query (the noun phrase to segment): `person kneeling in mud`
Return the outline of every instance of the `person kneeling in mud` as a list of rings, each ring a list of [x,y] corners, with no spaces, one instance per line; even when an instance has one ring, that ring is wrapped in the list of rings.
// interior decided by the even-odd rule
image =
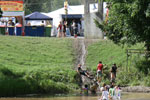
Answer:
[[[78,67],[77,72],[81,75],[83,75],[89,78],[91,78],[89,74],[86,70],[83,70],[81,64],[79,64]]]

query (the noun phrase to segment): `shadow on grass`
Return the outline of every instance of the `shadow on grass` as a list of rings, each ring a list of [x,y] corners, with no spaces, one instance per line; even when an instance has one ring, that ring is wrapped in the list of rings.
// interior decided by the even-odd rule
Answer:
[[[2,68],[0,68],[0,97],[11,97],[23,95],[32,94],[47,94],[51,95],[56,94],[67,93],[69,92],[69,88],[63,83],[59,82],[54,82],[53,80],[45,78],[42,77],[41,73],[35,72],[34,75],[32,74],[19,73],[15,73],[12,71],[4,67]],[[39,79],[37,79],[32,76],[36,75],[36,77],[39,77]]]
[[[150,70],[150,60],[146,60],[144,59],[140,61],[135,62],[137,63],[136,64],[138,70],[146,75],[149,74]]]

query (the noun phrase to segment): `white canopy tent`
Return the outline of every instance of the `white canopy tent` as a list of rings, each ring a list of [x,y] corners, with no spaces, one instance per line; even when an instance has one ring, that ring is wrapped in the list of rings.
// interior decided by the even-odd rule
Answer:
[[[52,33],[50,34],[55,35],[57,34],[57,26],[58,26],[60,21],[62,21],[63,17],[62,19],[62,15],[65,15],[65,11],[64,8],[60,8],[60,9],[53,11],[49,13],[42,13],[44,14],[52,18],[53,18]],[[84,6],[82,5],[78,5],[76,6],[69,6],[68,9],[68,15],[71,15],[69,14],[73,15],[77,15],[78,14],[83,15],[84,13]]]
[[[64,8],[60,8],[60,9],[47,13],[42,13],[44,14],[52,18],[53,18],[52,33],[50,34],[55,35],[57,34],[57,27],[59,24],[59,22],[63,20],[62,15],[65,15],[65,11]],[[84,16],[84,5],[82,5],[70,6],[69,4],[68,9],[68,14],[66,15],[82,15],[83,18]],[[90,13],[97,12],[98,10],[98,4],[90,4]],[[106,3],[104,3],[104,9],[106,7]],[[81,22],[82,26],[84,27],[83,23],[85,22]],[[106,12],[106,9],[103,11]]]

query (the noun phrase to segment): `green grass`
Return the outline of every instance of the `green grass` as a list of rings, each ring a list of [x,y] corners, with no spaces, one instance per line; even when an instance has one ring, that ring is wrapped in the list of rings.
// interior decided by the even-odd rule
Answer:
[[[71,47],[72,45],[71,42],[70,44],[71,40],[63,39],[56,39],[42,38],[20,37],[10,37],[6,36],[2,37],[1,35],[0,40],[0,47],[1,53],[0,53],[2,65],[10,67],[8,66],[16,65],[13,67],[21,68],[21,69],[25,67],[33,68],[36,67],[56,67],[60,66],[65,67],[72,67],[72,63],[73,57],[72,55],[70,58],[67,57],[73,54],[72,53]]]
[[[57,38],[35,37],[26,37],[4,36],[0,36],[0,96],[14,96],[28,94],[51,94],[68,93],[79,88],[77,84],[79,82],[78,75],[74,69],[75,59],[76,61],[75,53],[73,47],[73,39],[63,38]],[[88,68],[92,70],[95,75],[96,73],[96,69],[97,65],[100,60],[105,64],[104,78],[104,82],[109,82],[109,74],[110,68],[114,62],[119,66],[117,76],[117,84],[126,85],[141,85],[150,86],[150,82],[149,77],[150,76],[149,69],[145,70],[149,64],[143,60],[138,59],[138,55],[133,55],[132,60],[130,59],[129,67],[131,67],[127,73],[126,68],[126,53],[127,45],[124,49],[120,46],[116,45],[110,41],[102,40],[92,44],[88,46],[88,52],[86,60],[86,64]],[[129,48],[133,48],[132,49],[136,48],[140,49],[144,48],[142,44],[138,44]],[[144,65],[144,67],[140,66]]]
[[[86,64],[88,67],[88,68],[92,70],[94,74],[96,74],[96,70],[98,62],[101,61],[103,62],[104,66],[104,75],[103,82],[105,82],[108,84],[109,84],[110,72],[111,67],[113,63],[116,63],[118,67],[117,78],[117,84],[123,85],[124,86],[128,85],[132,86],[139,85],[150,86],[150,81],[148,81],[149,75],[150,74],[149,70],[150,66],[149,63],[145,62],[144,58],[143,57],[136,54],[131,54],[133,55],[129,57],[129,62],[128,67],[129,67],[128,71],[126,70],[127,62],[127,57],[126,50],[129,49],[144,49],[144,45],[142,43],[140,44],[135,45],[130,47],[124,46],[125,47],[119,46],[108,40],[102,40],[98,42],[90,45],[88,47],[88,53],[86,59]]]
[[[127,57],[126,54],[127,46],[123,46],[125,47],[117,45],[112,42],[108,40],[102,40],[98,42],[88,46],[88,54],[86,59],[86,63],[89,68],[94,68],[94,69],[96,68],[99,61],[100,61],[104,62],[102,63],[108,66],[110,66],[114,63],[117,63],[118,66],[126,66],[126,61]],[[135,49],[142,49],[143,47],[143,45],[142,44],[138,44],[135,46],[129,47],[130,50],[130,48]]]
[[[74,66],[73,67],[75,56],[74,58],[74,54],[72,46],[72,40],[70,39],[57,38],[33,37],[25,37],[5,36],[0,36],[0,96],[12,96],[25,94],[34,93],[47,93],[51,94],[60,93],[67,93],[69,92],[71,88],[73,88],[77,86],[73,77],[76,73],[76,72],[72,70]]]

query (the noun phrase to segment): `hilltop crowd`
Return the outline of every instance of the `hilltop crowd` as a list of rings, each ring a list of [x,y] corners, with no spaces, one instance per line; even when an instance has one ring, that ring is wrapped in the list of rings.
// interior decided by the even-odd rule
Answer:
[[[57,37],[62,37],[71,36],[71,35],[75,37],[76,39],[78,34],[79,36],[81,32],[81,25],[78,21],[78,24],[74,19],[71,23],[67,23],[67,21],[63,21],[63,23],[61,20],[57,28],[58,32]]]

